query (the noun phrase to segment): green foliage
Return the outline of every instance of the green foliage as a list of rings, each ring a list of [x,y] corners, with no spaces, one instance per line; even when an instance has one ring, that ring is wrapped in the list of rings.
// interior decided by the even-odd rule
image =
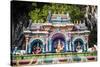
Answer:
[[[67,13],[68,12],[70,14],[72,21],[81,19],[84,15],[83,16],[82,10],[81,12],[79,7],[74,5],[60,4],[53,3],[49,4],[46,4],[42,3],[42,5],[37,5],[37,3],[33,3],[32,6],[33,4],[34,9],[29,12],[29,16],[35,24],[36,21],[36,23],[39,22],[45,22],[47,20],[48,12],[51,11],[51,13]]]

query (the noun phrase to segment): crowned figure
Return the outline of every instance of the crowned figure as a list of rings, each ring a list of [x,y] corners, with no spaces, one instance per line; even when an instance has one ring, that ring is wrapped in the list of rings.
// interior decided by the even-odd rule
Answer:
[[[63,51],[64,45],[60,43],[62,42],[59,40],[58,41],[56,49],[57,54],[58,53]]]
[[[78,52],[82,52],[82,50],[79,40],[76,48],[77,53]]]
[[[41,47],[39,47],[39,43],[37,43],[37,46],[33,47],[33,49],[32,53],[35,54],[40,54],[42,51]]]

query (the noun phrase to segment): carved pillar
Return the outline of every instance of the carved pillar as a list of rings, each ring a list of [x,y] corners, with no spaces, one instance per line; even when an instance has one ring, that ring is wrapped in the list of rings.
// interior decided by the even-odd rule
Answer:
[[[65,39],[66,37],[65,41],[66,39],[66,44],[65,49],[66,47],[66,53],[68,50],[68,44],[69,46],[68,42],[68,38],[67,35],[69,34],[66,33]]]
[[[46,40],[46,45],[45,43],[46,47],[46,52],[48,52],[48,37]]]
[[[68,50],[68,45],[69,47],[68,41],[66,41],[66,53]],[[67,39],[66,38],[66,40],[67,40]]]
[[[68,39],[67,44],[68,42],[67,47],[68,45],[67,49],[68,47],[67,51],[71,50],[70,49],[70,41]]]
[[[43,54],[45,51],[45,43],[43,43],[42,50]]]
[[[46,35],[46,40],[45,44],[46,48],[45,46],[45,52],[48,52],[48,35]]]
[[[73,36],[72,41],[72,50],[74,53],[75,49],[74,38]]]
[[[49,52],[51,52],[51,37],[49,40],[49,47],[48,45],[49,49]]]
[[[71,36],[72,34],[68,32],[67,31],[66,42],[67,42],[66,45],[66,51],[71,51]]]
[[[69,42],[69,48],[70,50],[68,51],[72,51],[71,39]]]
[[[83,41],[83,49],[84,47],[83,52],[87,51],[86,50],[86,42]]]

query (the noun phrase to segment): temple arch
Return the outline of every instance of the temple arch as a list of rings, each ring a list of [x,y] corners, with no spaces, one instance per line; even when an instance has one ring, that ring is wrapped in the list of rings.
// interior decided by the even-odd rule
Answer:
[[[80,52],[84,51],[84,43],[82,39],[79,38],[75,40],[74,43],[75,47],[74,48],[76,52]]]
[[[53,53],[58,52],[65,52],[66,50],[66,40],[64,34],[60,33],[55,33],[51,38],[51,52],[55,52]]]
[[[82,36],[78,37],[75,37],[72,42],[73,46],[73,51],[78,52],[84,52],[82,51],[86,50],[87,46],[86,48],[85,43],[86,43],[84,37],[80,37]]]
[[[36,40],[31,40],[33,41],[29,44],[27,49],[28,53],[33,54],[38,54],[42,53],[43,48],[43,44],[42,40],[38,39],[34,39]]]

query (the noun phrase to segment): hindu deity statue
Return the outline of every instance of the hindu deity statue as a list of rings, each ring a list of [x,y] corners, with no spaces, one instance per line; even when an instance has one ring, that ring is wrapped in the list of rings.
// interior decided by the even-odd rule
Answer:
[[[42,51],[41,47],[39,47],[38,43],[37,46],[33,47],[33,49],[32,53],[35,54],[40,54]]]
[[[77,52],[82,52],[82,49],[79,41],[78,41],[76,49]]]
[[[38,45],[36,48],[35,54],[40,54],[42,50],[41,49]]]
[[[56,49],[56,53],[62,52],[64,48],[64,46],[65,45],[61,44],[61,40],[58,40],[57,46]]]

